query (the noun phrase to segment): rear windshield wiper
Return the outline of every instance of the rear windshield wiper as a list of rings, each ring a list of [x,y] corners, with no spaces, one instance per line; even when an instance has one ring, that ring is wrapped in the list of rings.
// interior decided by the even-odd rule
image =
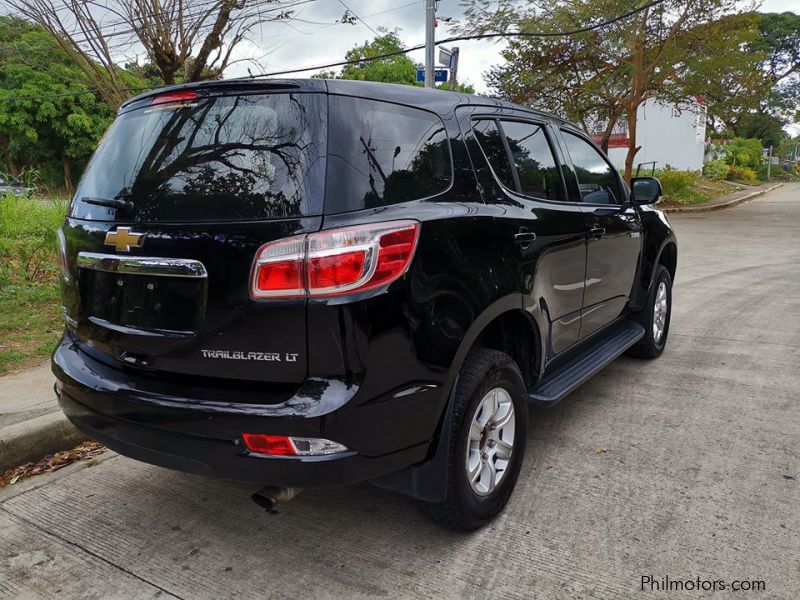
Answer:
[[[118,198],[81,197],[81,202],[101,206],[123,209],[129,210],[134,206],[132,202]]]

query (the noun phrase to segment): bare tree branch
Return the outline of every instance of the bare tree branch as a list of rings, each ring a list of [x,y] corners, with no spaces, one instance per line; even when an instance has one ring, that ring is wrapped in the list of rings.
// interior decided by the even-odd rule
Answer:
[[[189,82],[216,77],[230,64],[233,51],[243,41],[256,24],[292,19],[292,7],[316,0],[197,0],[191,3],[184,0],[112,0],[102,3],[98,0],[6,0],[7,4],[18,11],[26,18],[45,28],[54,38],[58,44],[97,86],[98,91],[111,106],[118,107],[129,95],[130,79],[118,65],[121,48],[143,47],[148,60],[155,66],[164,84],[172,84],[180,80]],[[113,44],[108,43],[111,38],[120,38]]]

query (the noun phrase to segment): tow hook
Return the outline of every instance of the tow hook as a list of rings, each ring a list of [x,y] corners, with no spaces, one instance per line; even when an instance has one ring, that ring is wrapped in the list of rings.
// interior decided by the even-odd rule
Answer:
[[[259,506],[265,509],[269,513],[274,514],[276,505],[290,500],[301,492],[303,488],[271,486],[267,486],[252,495],[252,500]]]

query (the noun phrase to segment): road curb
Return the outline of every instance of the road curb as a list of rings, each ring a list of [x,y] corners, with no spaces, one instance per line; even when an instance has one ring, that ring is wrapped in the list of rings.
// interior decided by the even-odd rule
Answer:
[[[88,439],[86,435],[75,428],[60,411],[51,413],[3,427],[0,442],[0,473],[9,468],[35,461],[48,454],[71,448]]]
[[[729,201],[715,204],[696,206],[677,207],[665,208],[663,212],[672,213],[694,213],[707,212],[732,207],[772,191],[782,186],[782,183],[777,183],[767,188],[758,190],[738,198],[735,198]]]

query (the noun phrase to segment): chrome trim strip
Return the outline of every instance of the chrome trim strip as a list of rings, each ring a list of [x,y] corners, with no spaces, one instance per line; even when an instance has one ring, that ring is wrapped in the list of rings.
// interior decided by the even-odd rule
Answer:
[[[97,317],[89,316],[88,319],[92,324],[128,335],[135,335],[151,337],[166,337],[179,338],[192,337],[196,335],[193,331],[170,330],[164,329],[146,329],[130,326],[118,325],[106,320]]]
[[[78,252],[77,267],[109,272],[147,275],[152,276],[184,277],[189,278],[207,278],[208,274],[202,262],[191,259],[186,259],[159,257],[145,257],[113,255],[90,252]]]

